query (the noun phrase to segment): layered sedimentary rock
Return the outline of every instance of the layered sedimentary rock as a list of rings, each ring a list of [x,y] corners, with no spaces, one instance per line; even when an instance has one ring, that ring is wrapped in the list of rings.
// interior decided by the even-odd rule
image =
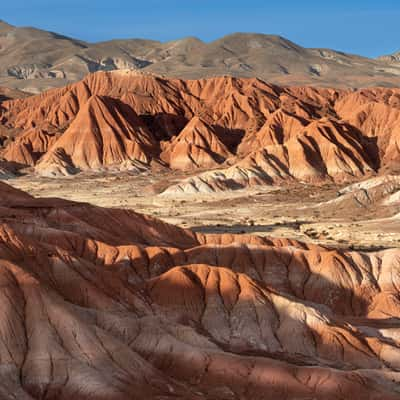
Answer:
[[[397,175],[383,175],[349,185],[339,190],[336,198],[335,198],[321,205],[330,207],[333,206],[337,208],[339,207],[348,210],[352,208],[363,208],[366,210],[374,208],[379,211],[383,211],[384,207],[393,207],[395,215],[399,212],[397,208],[400,204],[400,177]]]
[[[199,168],[214,168],[225,161],[231,155],[226,146],[222,143],[214,129],[203,121],[198,117],[193,117],[191,121],[186,125],[184,129],[165,146],[165,149],[161,155],[161,159],[166,162],[172,169],[189,170]]]
[[[373,171],[373,164],[369,158],[368,150],[364,144],[362,136],[352,130],[350,126],[325,119],[321,119],[307,125],[307,127],[297,131],[286,140],[282,140],[282,144],[272,144],[264,146],[263,150],[251,153],[238,163],[239,165],[257,167],[275,179],[277,172],[280,177],[287,175],[300,180],[310,181],[331,178],[336,180],[359,176]],[[270,172],[271,167],[275,167],[274,170]]]
[[[34,166],[41,157],[48,151],[52,144],[56,141],[58,136],[56,132],[50,132],[45,129],[37,128],[30,128],[26,130],[13,141],[6,146],[2,156],[7,160],[25,166]]]
[[[400,93],[398,89],[364,89],[356,91],[294,87],[286,88],[268,84],[258,79],[241,79],[225,77],[188,81],[168,79],[126,71],[94,73],[79,83],[29,98],[2,102],[1,128],[13,132],[13,140],[3,142],[2,157],[23,167],[35,166],[38,172],[49,175],[58,170],[68,173],[87,170],[122,169],[142,170],[151,167],[152,162],[183,171],[208,170],[205,175],[188,179],[208,181],[214,187],[244,187],[250,184],[271,183],[283,180],[299,180],[309,182],[336,181],[349,181],[399,168],[399,127]],[[215,176],[219,182],[212,182]]]
[[[245,154],[260,148],[272,145],[280,145],[299,134],[308,123],[308,120],[298,116],[295,114],[291,114],[283,109],[279,109],[272,113],[259,131],[248,133],[243,139],[239,146],[238,151],[239,154]]]
[[[394,400],[400,396],[399,351],[400,307],[398,302],[399,250],[389,250],[370,254],[332,250],[293,241],[238,235],[204,235],[181,229],[131,211],[101,208],[57,199],[38,199],[0,183],[0,278],[1,282],[0,333],[0,392],[2,398],[35,399],[124,399],[141,398],[230,399],[239,398],[334,399],[341,398]]]
[[[61,150],[71,162],[71,166],[81,170],[94,169],[121,164],[128,161],[140,161],[147,164],[150,160],[156,144],[151,134],[129,106],[117,103],[114,99],[92,96],[80,110],[73,122],[61,137],[55,141],[42,160],[38,163],[38,167],[43,170],[43,164],[49,165],[51,160],[56,163],[55,154]]]

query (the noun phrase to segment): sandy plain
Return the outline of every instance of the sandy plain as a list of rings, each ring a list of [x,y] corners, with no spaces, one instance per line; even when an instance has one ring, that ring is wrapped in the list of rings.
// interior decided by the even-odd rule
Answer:
[[[161,195],[163,188],[185,177],[182,173],[161,173],[155,174],[134,174],[124,173],[100,175],[96,174],[81,174],[72,178],[55,179],[31,176],[21,177],[6,182],[37,197],[58,197],[105,207],[127,208],[156,217],[173,224],[205,233],[250,233],[262,236],[285,237],[332,247],[346,248],[365,251],[396,247],[400,246],[400,215],[397,205],[363,204],[356,197],[348,196],[344,202],[337,201],[344,186],[329,184],[318,186],[299,184],[281,186],[257,186],[249,189],[210,194]]]

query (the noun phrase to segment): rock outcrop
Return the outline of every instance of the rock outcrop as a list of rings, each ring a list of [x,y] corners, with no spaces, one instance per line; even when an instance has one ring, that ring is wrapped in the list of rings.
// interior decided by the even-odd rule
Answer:
[[[79,83],[28,98],[3,102],[0,113],[2,129],[13,133],[12,140],[4,140],[0,156],[22,167],[33,167],[42,174],[52,175],[60,161],[70,171],[131,169],[137,171],[151,168],[152,163],[183,171],[209,170],[198,179],[217,187],[245,187],[251,184],[273,183],[289,179],[313,183],[328,181],[352,181],[384,172],[397,171],[400,167],[400,135],[399,126],[400,94],[398,90],[381,88],[354,91],[300,87],[286,88],[268,84],[258,79],[243,79],[224,77],[189,81],[170,79],[128,71],[94,73]],[[214,175],[220,178],[218,184],[212,183]]]
[[[399,353],[400,306],[398,300],[399,250],[388,250],[370,254],[334,250],[292,241],[241,235],[203,235],[175,227],[131,211],[103,208],[57,199],[36,199],[0,182],[0,278],[1,282],[0,333],[0,392],[2,398],[35,399],[101,399],[161,398],[214,399],[240,398],[333,399],[341,398],[394,400],[400,396]]]
[[[191,121],[187,124],[180,134],[172,139],[165,147],[165,149],[161,155],[161,159],[167,163],[172,169],[189,170],[199,168],[214,168],[225,161],[231,155],[228,149],[220,140],[216,131],[198,117],[193,117]]]
[[[79,112],[71,125],[59,139],[55,141],[47,153],[38,164],[38,169],[44,171],[52,165],[58,165],[60,152],[65,155],[62,159],[63,163],[68,159],[72,168],[80,170],[96,169],[116,165],[123,165],[128,161],[139,161],[145,164],[149,163],[152,156],[156,151],[156,144],[152,136],[143,123],[137,116],[135,112],[125,105],[118,106],[115,100],[96,96],[92,96]]]

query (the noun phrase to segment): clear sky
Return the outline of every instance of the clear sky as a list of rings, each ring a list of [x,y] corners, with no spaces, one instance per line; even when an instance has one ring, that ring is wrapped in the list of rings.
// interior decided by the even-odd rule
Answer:
[[[376,56],[400,50],[400,0],[322,0],[318,1],[284,0],[269,1],[255,0],[139,0],[13,0],[1,2],[0,18],[16,26],[33,26],[89,41],[98,41],[116,38],[148,38],[164,41],[172,40],[188,36],[195,36],[207,42],[233,32],[256,32],[281,35],[305,47],[325,47],[368,56]]]

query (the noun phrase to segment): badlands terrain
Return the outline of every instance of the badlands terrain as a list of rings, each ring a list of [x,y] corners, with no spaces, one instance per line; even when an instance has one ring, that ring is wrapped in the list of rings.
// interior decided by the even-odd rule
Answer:
[[[128,171],[132,173],[174,171],[190,173],[188,177],[177,182],[164,181],[165,185],[159,189],[165,194],[213,193],[262,185],[276,185],[282,183],[307,183],[311,184],[352,182],[397,171],[400,159],[400,89],[377,88],[354,90],[326,89],[307,87],[282,87],[266,83],[260,79],[223,77],[195,80],[170,79],[126,70],[91,74],[78,83],[25,98],[3,101],[0,107],[2,168],[5,174],[24,172],[46,177],[72,176],[81,172],[105,172]]]
[[[339,89],[273,85],[260,79],[225,77],[191,80],[174,79],[128,70],[94,73],[76,83],[31,97],[17,90],[1,89],[0,111],[0,297],[0,399],[108,399],[182,399],[391,400],[400,399],[400,177],[400,88]]]
[[[79,83],[31,97],[15,90],[5,89],[0,112],[0,172],[13,186],[40,197],[62,197],[76,201],[84,201],[101,206],[128,208],[159,217],[168,222],[199,231],[218,233],[230,232],[282,236],[332,246],[366,250],[398,246],[400,238],[399,221],[400,181],[397,175],[400,158],[400,89],[380,88],[350,90],[303,87],[280,87],[255,79],[225,77],[186,81],[126,70],[91,74]]]
[[[0,278],[2,283],[0,317],[0,399],[177,399],[349,399],[394,400],[400,397],[399,286],[400,252],[395,248],[373,252],[336,250],[295,240],[247,235],[202,233],[173,226],[130,210],[107,208],[55,198],[36,198],[0,182]]]

